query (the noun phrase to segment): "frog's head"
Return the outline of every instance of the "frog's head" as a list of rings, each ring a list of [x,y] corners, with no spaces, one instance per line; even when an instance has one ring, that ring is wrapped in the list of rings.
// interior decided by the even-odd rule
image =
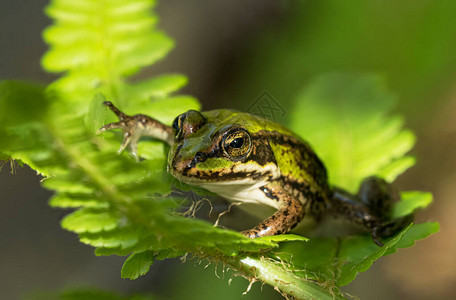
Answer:
[[[271,122],[248,114],[227,110],[217,110],[201,113],[194,110],[190,110],[176,117],[173,124],[174,143],[171,147],[168,159],[168,167],[171,174],[181,181],[194,184],[228,184],[232,183],[245,184],[260,182],[266,178],[278,178],[279,170],[268,140],[264,135],[264,130]]]

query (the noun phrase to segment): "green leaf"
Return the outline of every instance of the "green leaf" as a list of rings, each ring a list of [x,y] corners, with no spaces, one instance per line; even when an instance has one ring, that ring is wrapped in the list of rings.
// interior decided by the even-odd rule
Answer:
[[[94,195],[74,194],[66,193],[62,192],[55,195],[49,200],[49,205],[53,207],[68,208],[76,208],[80,207],[91,208],[108,208],[109,204],[96,198]]]
[[[61,224],[63,228],[78,233],[96,233],[102,231],[108,231],[117,227],[118,227],[120,221],[118,216],[112,212],[104,211],[100,211],[88,209],[81,209],[67,216],[63,219]]]
[[[401,174],[411,167],[416,163],[416,159],[412,156],[403,156],[405,157],[397,158],[397,159],[381,169],[375,174],[379,176],[389,182],[392,182]]]
[[[394,98],[385,88],[381,80],[376,76],[332,75],[320,77],[300,94],[297,101],[297,106],[292,115],[292,127],[297,133],[310,142],[327,167],[331,183],[356,193],[360,181],[369,175],[377,175],[392,181],[415,162],[414,157],[404,156],[413,146],[415,139],[411,132],[401,129],[404,121],[399,117],[386,116],[394,102]],[[274,258],[288,263],[305,276],[321,282],[330,281],[336,282],[338,286],[345,285],[352,281],[358,273],[367,270],[377,258],[394,252],[399,248],[412,246],[415,240],[421,239],[436,231],[435,225],[418,224],[407,228],[391,239],[381,248],[374,244],[371,237],[366,235],[351,236],[342,238],[313,238],[308,242],[299,244],[295,242],[284,243],[276,252]],[[429,193],[415,192],[403,192],[401,201],[394,206],[393,218],[407,215],[430,204],[433,198]]]
[[[7,126],[21,125],[25,122],[30,123],[28,122],[38,121],[46,117],[46,110],[49,103],[48,99],[45,97],[43,88],[35,84],[27,83],[16,81],[2,81],[0,84],[0,128],[3,129]],[[35,99],[35,101],[28,101],[28,99]]]
[[[131,248],[137,245],[141,238],[143,233],[140,229],[132,228],[115,228],[117,229],[106,232],[90,233],[86,233],[80,234],[80,242],[90,245],[94,247],[107,248],[120,248],[120,250],[125,249]]]
[[[114,55],[119,57],[114,62],[119,71],[123,75],[132,75],[137,72],[140,68],[154,63],[163,58],[170,50],[173,46],[173,42],[165,35],[157,32],[148,36],[144,36],[139,39],[135,37],[131,40],[125,40],[125,43],[114,50]]]
[[[156,298],[152,296],[142,295],[125,296],[112,292],[94,288],[82,287],[80,288],[75,288],[67,289],[61,292],[34,292],[28,295],[23,299],[30,300],[152,300]]]
[[[425,208],[432,203],[433,199],[432,194],[428,192],[413,191],[401,192],[401,200],[394,206],[393,215],[394,218],[398,218],[410,214],[419,209]]]
[[[60,294],[60,299],[65,300],[120,300],[129,299],[124,297],[123,297],[112,292],[96,290],[94,289],[79,289],[77,290],[72,290],[66,291]]]
[[[93,194],[94,190],[91,186],[81,184],[81,179],[80,174],[70,174],[74,176],[65,178],[63,177],[55,177],[47,179],[43,182],[43,186],[48,189],[53,190],[58,190],[61,192],[71,193],[88,194]]]
[[[360,237],[353,238],[357,240],[349,239],[345,240],[346,245],[342,245],[339,259],[346,262],[342,267],[342,272],[338,280],[338,284],[341,286],[345,285],[352,281],[359,272],[364,272],[371,266],[372,262],[382,256],[396,252],[400,248],[404,248],[412,246],[416,240],[422,239],[433,233],[437,232],[439,228],[438,223],[422,223],[424,224],[411,225],[392,238],[381,248],[377,247],[376,249],[367,247],[367,241],[363,242]]]
[[[143,251],[145,252],[135,253],[130,255],[123,265],[121,272],[121,277],[124,278],[135,279],[147,273],[154,261],[154,253],[150,251]]]
[[[273,258],[279,261],[283,261],[289,263],[293,270],[300,270],[304,273],[301,277],[307,277],[313,279],[322,281],[332,279],[334,272],[334,261],[337,254],[340,241],[335,238],[326,238],[316,237],[311,239],[306,243],[299,243],[295,242],[283,243],[278,249],[273,251],[270,255]]]
[[[148,83],[141,83],[137,89],[131,84],[127,85],[124,78],[138,72],[141,68],[152,64],[166,55],[174,45],[171,39],[154,28],[158,18],[149,10],[155,5],[154,1],[137,0],[108,2],[102,4],[97,1],[81,1],[77,4],[69,0],[53,0],[45,12],[56,21],[46,29],[43,35],[45,40],[50,46],[50,50],[43,56],[42,63],[45,69],[52,72],[67,72],[62,78],[58,80],[51,86],[54,90],[64,93],[68,100],[86,102],[92,99],[94,91],[102,92],[110,100],[114,98],[123,99],[129,99],[138,95],[129,95],[130,90],[143,91],[150,87],[151,95],[165,96],[183,85],[182,80],[176,77],[174,83],[164,80],[161,86],[159,81]]]
[[[307,242],[309,239],[302,236],[297,235],[293,234],[281,234],[283,235],[269,236],[268,236],[257,238],[257,240],[265,241],[269,241],[277,243],[284,242],[296,241],[300,241]]]
[[[341,264],[342,264],[339,277],[337,281],[338,286],[342,286],[346,285],[356,278],[355,277],[358,273],[366,271],[372,264],[376,260],[385,254],[389,249],[393,248],[408,230],[410,229],[411,225],[410,225],[393,238],[388,241],[383,247],[378,247],[377,245],[373,244],[370,237],[363,237],[359,236],[343,239],[340,247],[340,251],[338,255],[338,258]]]
[[[434,233],[436,233],[440,230],[440,226],[438,222],[426,222],[428,223],[415,224],[410,228],[398,242],[395,246],[387,250],[386,255],[391,254],[395,252],[400,248],[404,248],[413,246],[417,240],[426,238],[428,236]]]
[[[296,100],[297,105],[291,114],[291,128],[310,143],[328,168],[330,182],[355,193],[359,184],[366,176],[378,175],[392,181],[414,163],[413,159],[405,155],[414,145],[415,137],[410,131],[401,129],[403,122],[402,118],[387,116],[395,101],[395,96],[387,90],[381,78],[374,76],[362,76],[335,74],[320,77],[300,93]]]
[[[173,92],[184,86],[187,82],[187,78],[181,75],[177,74],[170,75],[164,75],[146,80],[138,83],[132,86],[127,86],[126,93],[133,99],[143,99],[160,98],[164,97],[168,94]]]
[[[358,273],[366,271],[372,264],[376,260],[381,257],[395,252],[400,248],[404,248],[412,246],[417,240],[426,238],[429,235],[438,231],[438,223],[424,223],[409,226],[387,241],[382,248],[373,243],[372,238],[367,235],[352,236],[341,238],[312,238],[306,243],[291,242],[285,243],[275,250],[270,254],[272,258],[290,265],[290,270],[293,270],[301,276],[321,282],[331,281],[335,281],[338,286],[344,286],[354,280]]]

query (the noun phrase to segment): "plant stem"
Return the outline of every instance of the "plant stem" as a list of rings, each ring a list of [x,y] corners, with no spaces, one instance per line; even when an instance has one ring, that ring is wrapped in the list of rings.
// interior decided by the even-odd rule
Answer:
[[[296,299],[317,299],[325,300],[344,299],[344,297],[338,293],[334,294],[331,290],[325,289],[317,283],[304,278],[301,278],[294,274],[291,270],[276,262],[271,261],[264,257],[258,257],[248,256],[243,258],[232,258],[227,262],[236,270],[238,270],[248,277],[260,280],[278,289],[283,293]]]

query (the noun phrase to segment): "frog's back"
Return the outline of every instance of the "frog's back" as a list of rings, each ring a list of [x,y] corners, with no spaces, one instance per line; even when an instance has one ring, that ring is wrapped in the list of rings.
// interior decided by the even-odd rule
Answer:
[[[281,134],[277,135],[272,134],[269,140],[270,145],[275,154],[276,160],[281,174],[281,178],[286,189],[296,197],[307,203],[308,210],[314,213],[319,213],[323,211],[328,207],[330,191],[327,178],[327,173],[323,163],[308,144],[294,134],[290,135]]]
[[[255,134],[261,131],[266,131],[271,132],[275,131],[281,134],[292,136],[298,139],[300,138],[291,131],[285,127],[277,123],[261,117],[247,113],[241,112],[235,110],[221,109],[216,110],[206,111],[202,113],[208,120],[208,123],[217,123],[221,128],[225,124],[226,126],[230,126],[234,124],[239,124],[246,128],[251,134]]]

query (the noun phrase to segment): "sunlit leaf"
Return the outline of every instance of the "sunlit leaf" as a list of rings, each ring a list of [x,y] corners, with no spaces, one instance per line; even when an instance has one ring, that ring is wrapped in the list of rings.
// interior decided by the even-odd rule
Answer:
[[[118,227],[120,221],[118,216],[111,212],[105,211],[101,211],[86,209],[81,209],[71,214],[66,216],[62,221],[62,228],[79,233],[96,233],[102,231],[107,231]]]
[[[296,99],[296,109],[292,111],[291,128],[303,138],[309,142],[328,168],[330,182],[355,193],[359,184],[364,178],[373,175],[379,175],[391,181],[413,164],[414,160],[405,154],[414,146],[415,137],[410,131],[402,129],[403,120],[399,117],[387,116],[394,104],[395,96],[387,90],[382,80],[376,76],[364,76],[334,74],[321,77],[304,89]]]
[[[310,142],[327,167],[331,183],[356,193],[359,184],[366,176],[376,175],[391,181],[414,164],[415,158],[406,155],[413,145],[416,137],[410,131],[402,129],[403,121],[399,116],[387,116],[394,102],[394,96],[386,89],[379,77],[334,74],[321,77],[304,90],[298,97],[296,110],[293,111],[291,126],[297,133]],[[336,281],[339,286],[348,284],[361,272],[367,270],[376,259],[393,252],[398,248],[409,247],[417,240],[424,238],[438,229],[434,226],[427,223],[410,226],[392,238],[382,247],[375,245],[370,236],[354,236],[342,238],[315,238],[304,244],[288,243],[280,248],[279,259],[287,261],[310,277],[320,281]],[[432,201],[432,194],[417,192],[403,192],[400,200],[394,207],[393,218],[405,216],[429,205]]]
[[[419,209],[427,207],[433,200],[432,194],[428,192],[411,191],[407,192],[401,192],[401,200],[395,205],[393,213],[393,217],[398,218],[410,214]]]
[[[122,278],[135,279],[142,275],[146,274],[149,270],[154,261],[155,257],[153,252],[149,251],[144,251],[146,252],[135,253],[130,256],[125,262],[122,268],[121,273]]]

